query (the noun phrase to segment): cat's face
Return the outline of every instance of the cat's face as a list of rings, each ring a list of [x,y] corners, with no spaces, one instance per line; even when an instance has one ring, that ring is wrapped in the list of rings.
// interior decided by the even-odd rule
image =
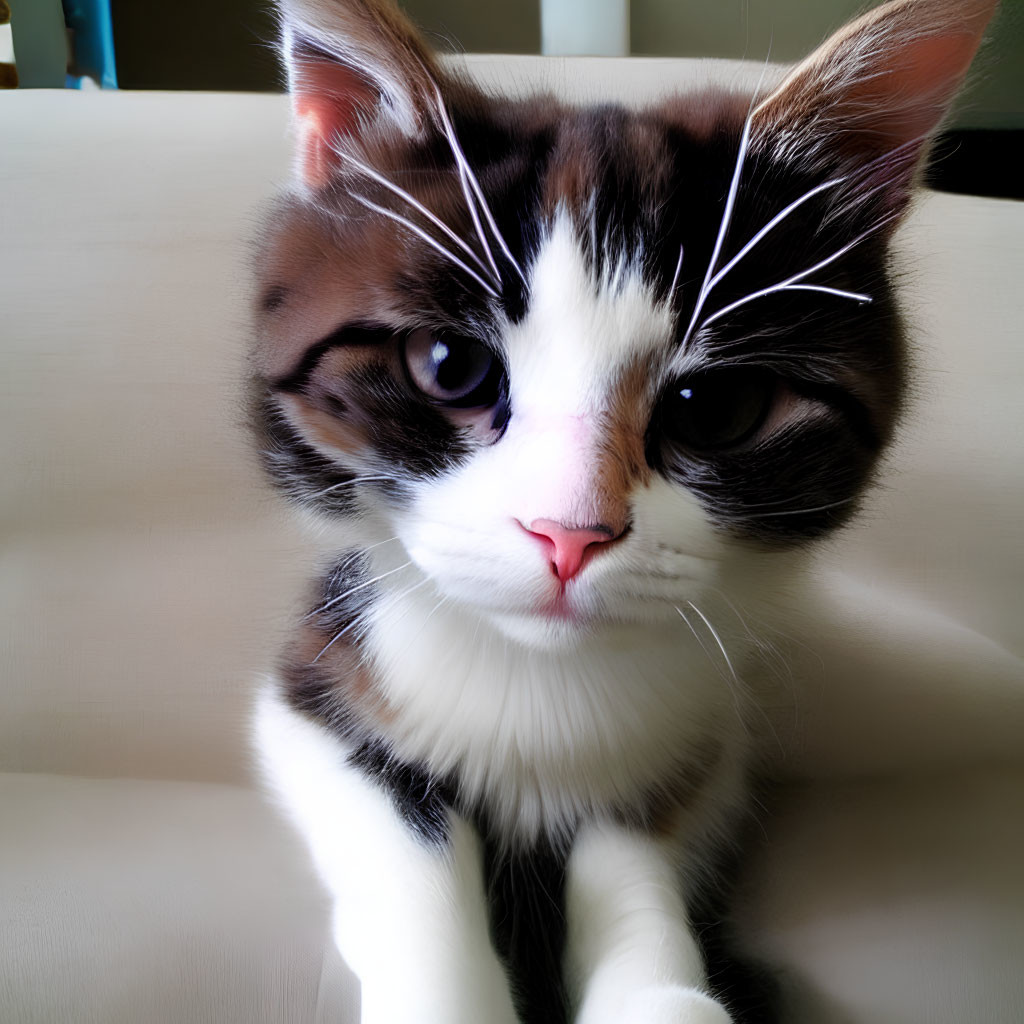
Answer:
[[[865,45],[850,48],[845,78],[823,59],[794,74],[766,100],[711,91],[635,113],[618,107],[578,110],[552,100],[498,101],[445,78],[405,25],[385,25],[394,60],[381,58],[381,17],[361,5],[302,5],[288,35],[300,136],[299,189],[281,202],[264,243],[257,376],[267,462],[273,476],[305,507],[399,542],[438,594],[487,617],[508,634],[535,644],[578,634],[600,622],[659,621],[676,615],[693,599],[778,552],[815,539],[848,519],[893,428],[903,382],[903,350],[886,267],[886,243],[904,206],[925,130],[934,122],[934,83],[963,73],[917,71],[929,110],[863,122]]]

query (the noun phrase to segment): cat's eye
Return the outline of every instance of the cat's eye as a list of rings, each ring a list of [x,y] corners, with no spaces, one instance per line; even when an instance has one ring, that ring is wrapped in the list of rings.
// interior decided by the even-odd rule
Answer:
[[[756,368],[732,368],[692,374],[675,381],[664,397],[661,410],[661,430],[666,440],[696,451],[711,451],[734,447],[749,439],[764,422],[772,406],[777,390],[777,378],[769,372]]]
[[[407,336],[403,348],[405,364],[411,382],[422,392],[436,401],[455,408],[473,408],[493,405],[498,399],[501,376],[501,365],[492,351],[478,341],[456,337],[440,336],[426,329],[417,329]]]

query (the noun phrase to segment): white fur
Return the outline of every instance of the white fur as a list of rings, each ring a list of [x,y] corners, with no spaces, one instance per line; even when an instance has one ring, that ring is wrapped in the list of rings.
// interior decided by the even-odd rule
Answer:
[[[704,994],[704,970],[699,950],[686,924],[686,908],[679,884],[681,868],[692,853],[693,835],[684,842],[658,839],[606,823],[587,827],[575,842],[567,873],[567,917],[569,924],[567,970],[577,1008],[576,1024],[620,1024],[624,1021],[648,1024],[661,1021],[694,1024],[727,1024],[729,1018],[723,1009]]]
[[[504,343],[514,414],[500,443],[478,452],[465,466],[422,488],[412,509],[395,524],[409,554],[443,596],[493,612],[491,621],[520,640],[542,644],[559,630],[534,614],[558,590],[543,551],[522,529],[538,517],[582,525],[595,520],[594,474],[612,388],[625,367],[636,358],[650,364],[655,379],[661,362],[671,359],[673,320],[668,305],[656,303],[636,269],[623,262],[609,280],[594,280],[567,217],[557,218],[530,271],[532,297],[529,313],[519,325],[506,329]],[[569,588],[568,597],[580,611],[613,619],[666,618],[672,604],[655,607],[647,590],[651,568],[675,561],[683,575],[707,576],[726,551],[694,498],[660,480],[631,494],[633,533],[625,543],[594,560]],[[688,551],[693,557],[666,557],[658,545]],[[694,592],[677,591],[679,598],[695,597]]]
[[[450,845],[441,851],[418,841],[393,812],[383,791],[344,763],[345,752],[334,738],[287,706],[271,684],[262,692],[257,709],[256,739],[265,778],[308,843],[319,874],[334,898],[333,935],[340,951],[361,980],[362,1024],[512,1024],[516,1020],[504,974],[488,940],[479,840],[465,823],[453,816]]]

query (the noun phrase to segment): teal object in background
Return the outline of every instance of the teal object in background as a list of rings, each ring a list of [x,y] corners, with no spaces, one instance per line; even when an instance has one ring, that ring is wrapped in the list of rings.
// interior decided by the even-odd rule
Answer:
[[[60,0],[8,0],[11,11],[11,28],[20,88],[64,88],[67,62],[67,46],[63,12]]]
[[[9,0],[11,9],[11,27],[20,88],[80,88],[84,77],[94,79],[102,88],[117,88],[110,0],[30,0]]]
[[[71,34],[72,58],[72,73],[68,75],[67,85],[80,89],[83,76],[93,78],[102,88],[117,89],[117,83],[113,32],[110,7],[110,0],[63,0],[64,19]]]

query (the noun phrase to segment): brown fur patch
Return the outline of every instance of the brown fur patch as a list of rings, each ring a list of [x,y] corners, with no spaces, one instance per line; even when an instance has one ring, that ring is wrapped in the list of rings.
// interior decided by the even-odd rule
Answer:
[[[332,644],[332,635],[306,623],[298,629],[283,675],[287,691],[293,702],[301,705],[333,705],[338,713],[351,720],[352,726],[366,732],[378,732],[387,728],[394,720],[396,715],[356,644],[345,637]]]
[[[644,438],[651,407],[650,370],[642,360],[634,360],[618,379],[602,424],[602,456],[596,478],[597,488],[603,502],[625,504],[635,487],[646,485],[652,472],[645,457]]]
[[[258,322],[259,337],[254,355],[257,373],[269,379],[280,379],[293,370],[308,349],[344,324],[358,321],[400,325],[407,312],[392,283],[409,269],[410,257],[397,233],[375,222],[369,231],[369,215],[350,219],[336,218],[294,202],[285,201],[264,241],[259,256],[260,294],[284,293],[288,301],[274,311],[263,310]]]

